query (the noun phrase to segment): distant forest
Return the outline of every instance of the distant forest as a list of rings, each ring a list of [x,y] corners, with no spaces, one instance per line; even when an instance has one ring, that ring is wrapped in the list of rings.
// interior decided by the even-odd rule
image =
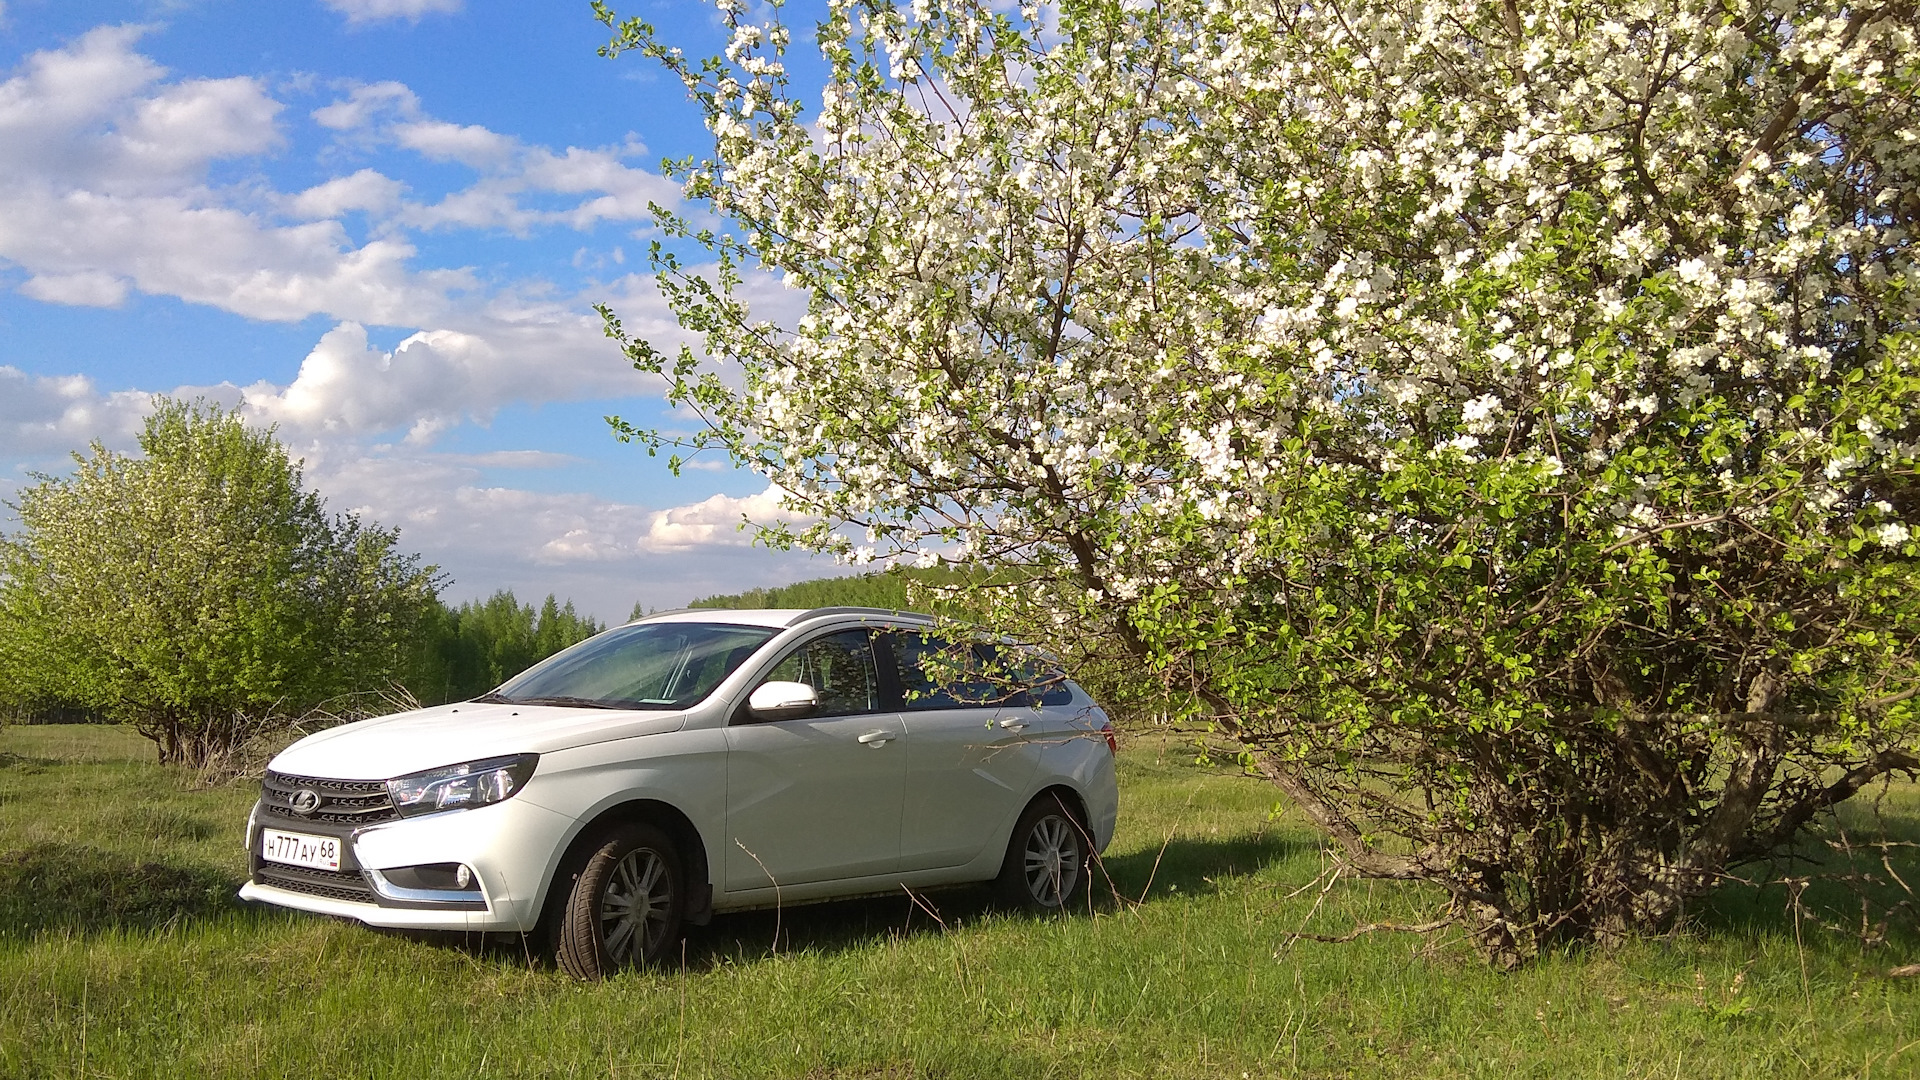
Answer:
[[[789,608],[801,609],[834,606],[870,607],[891,610],[911,610],[907,587],[910,581],[940,584],[960,580],[959,572],[945,567],[903,568],[896,570],[814,579],[783,586],[751,589],[739,593],[706,597],[692,601],[688,607],[720,609]],[[638,618],[647,613],[637,604],[631,617]]]
[[[510,590],[498,591],[485,601],[469,601],[456,607],[443,604],[427,621],[427,630],[402,682],[423,705],[462,700],[484,693],[553,653],[606,629],[602,623],[577,613],[571,601],[561,604],[550,593],[539,607],[519,602]]]

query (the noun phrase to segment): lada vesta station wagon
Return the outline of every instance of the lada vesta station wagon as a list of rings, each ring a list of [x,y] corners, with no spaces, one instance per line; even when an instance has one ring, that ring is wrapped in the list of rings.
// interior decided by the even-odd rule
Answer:
[[[927,617],[866,609],[690,611],[651,616],[608,631],[554,655],[481,698],[342,725],[303,738],[272,760],[246,831],[252,870],[243,898],[395,928],[528,933],[551,943],[561,968],[588,979],[666,956],[686,923],[703,924],[716,912],[991,880],[1009,901],[1042,911],[1069,908],[1086,890],[1090,859],[1110,842],[1118,809],[1111,724],[1095,701],[1040,657],[1012,647],[939,638]]]

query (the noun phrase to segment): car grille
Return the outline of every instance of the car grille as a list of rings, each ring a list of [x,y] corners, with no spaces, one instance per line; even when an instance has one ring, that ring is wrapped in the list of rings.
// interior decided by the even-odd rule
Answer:
[[[321,822],[352,826],[366,825],[398,819],[399,815],[393,806],[385,783],[381,781],[357,781],[302,777],[267,771],[262,786],[262,809],[268,815],[292,822]],[[293,797],[303,789],[312,789],[319,797],[319,804],[311,814],[298,814],[292,808]]]
[[[352,902],[377,903],[376,895],[362,874],[355,872],[338,872],[289,866],[262,862],[257,864],[253,875],[256,883],[295,892]]]

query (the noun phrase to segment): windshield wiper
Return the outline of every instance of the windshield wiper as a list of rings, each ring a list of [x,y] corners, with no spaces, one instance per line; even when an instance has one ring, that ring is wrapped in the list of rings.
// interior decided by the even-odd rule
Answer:
[[[618,709],[623,707],[600,700],[571,696],[543,696],[514,699],[503,699],[515,704],[538,705],[608,709]]]
[[[516,700],[494,692],[489,692],[468,700],[473,703],[514,704]]]

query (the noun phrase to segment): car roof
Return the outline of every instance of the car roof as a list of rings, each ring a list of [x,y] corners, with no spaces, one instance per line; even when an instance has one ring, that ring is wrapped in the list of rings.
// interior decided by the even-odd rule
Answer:
[[[835,606],[806,609],[722,609],[708,608],[686,609],[650,614],[632,622],[699,622],[786,628],[816,619],[834,616],[869,616],[887,621],[931,624],[935,620],[924,614],[879,608]]]

